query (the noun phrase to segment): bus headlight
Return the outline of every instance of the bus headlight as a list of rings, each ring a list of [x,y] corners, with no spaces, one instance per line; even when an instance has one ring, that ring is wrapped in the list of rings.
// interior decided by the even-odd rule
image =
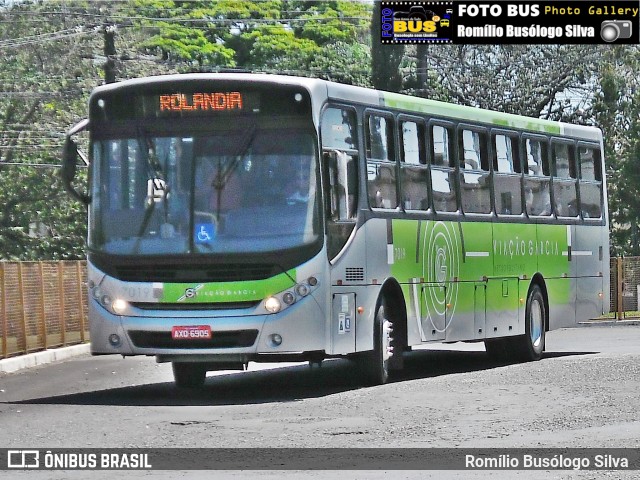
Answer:
[[[268,312],[272,313],[276,313],[280,311],[281,307],[281,303],[279,299],[273,296],[268,298],[265,301],[265,308]]]
[[[291,307],[295,304],[311,294],[318,286],[319,282],[316,276],[310,276],[306,281],[302,281],[291,286],[286,290],[272,294],[264,300],[263,306],[266,311],[272,314],[281,312]]]
[[[120,315],[124,314],[127,309],[128,305],[128,304],[125,300],[118,298],[116,298],[113,302],[111,306],[112,310],[117,314]]]

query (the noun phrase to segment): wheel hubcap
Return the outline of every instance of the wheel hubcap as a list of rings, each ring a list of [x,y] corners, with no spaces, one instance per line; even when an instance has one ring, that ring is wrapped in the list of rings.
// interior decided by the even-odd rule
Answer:
[[[385,365],[385,370],[387,367],[387,363],[393,354],[392,338],[393,326],[390,321],[385,319],[382,326],[382,359]]]
[[[530,332],[531,342],[534,348],[538,349],[541,345],[542,341],[543,317],[542,306],[539,299],[535,299],[531,302],[530,323]]]

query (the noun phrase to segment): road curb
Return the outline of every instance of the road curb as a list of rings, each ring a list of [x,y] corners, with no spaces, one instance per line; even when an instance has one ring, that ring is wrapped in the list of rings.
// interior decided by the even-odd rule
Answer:
[[[38,352],[0,360],[0,373],[13,373],[23,369],[30,368],[55,362],[90,353],[90,345],[87,343],[72,346],[46,350]]]
[[[624,319],[620,320],[610,319],[597,319],[580,322],[577,323],[578,327],[603,326],[636,326],[640,325],[640,319],[636,318],[630,319]]]

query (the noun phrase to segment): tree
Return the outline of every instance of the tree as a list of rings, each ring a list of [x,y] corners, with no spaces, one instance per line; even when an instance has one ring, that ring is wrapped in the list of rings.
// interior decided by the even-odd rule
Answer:
[[[63,10],[59,6],[22,2],[0,12],[0,47],[3,59],[0,80],[2,84],[0,99],[0,217],[0,258],[9,259],[67,258],[83,256],[85,212],[83,208],[70,200],[63,192],[54,165],[59,163],[62,136],[65,128],[72,122],[73,112],[79,108],[91,77],[99,78],[97,70],[82,57],[90,37],[98,32],[91,27],[80,27],[87,18]],[[44,11],[51,12],[47,22],[42,22],[38,15]]]
[[[604,133],[605,153],[609,199],[609,207],[612,255],[640,255],[640,198],[637,193],[640,183],[640,170],[638,166],[640,158],[640,83],[637,74],[640,64],[640,49],[636,46],[615,46],[603,50],[603,60],[600,64],[599,81],[595,86],[594,112],[595,120]]]
[[[581,111],[589,106],[591,87],[600,55],[596,47],[577,45],[431,45],[414,50],[414,55],[421,54],[413,60],[421,69],[414,72],[407,86],[431,98],[528,116],[568,121],[577,119]]]
[[[403,79],[400,69],[400,65],[403,59],[404,51],[404,45],[384,45],[380,42],[382,25],[381,18],[381,4],[379,0],[374,1],[371,25],[371,40],[372,44],[371,55],[371,80],[374,88],[388,91],[399,92],[403,89]]]
[[[347,72],[352,66],[334,55],[340,49],[350,52],[350,58],[362,56],[363,52],[354,45],[363,46],[371,8],[367,3],[342,1],[316,2],[269,0],[265,1],[171,2],[166,1],[138,0],[134,5],[135,10],[144,12],[144,17],[137,16],[140,26],[153,29],[154,35],[143,43],[144,52],[152,54],[158,52],[164,60],[178,63],[178,70],[207,71],[234,68],[256,71],[313,75],[318,73],[318,59],[328,54],[333,76],[348,78]]]

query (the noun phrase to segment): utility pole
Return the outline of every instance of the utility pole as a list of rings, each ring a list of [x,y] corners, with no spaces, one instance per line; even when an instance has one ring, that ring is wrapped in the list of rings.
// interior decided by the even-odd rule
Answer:
[[[116,83],[115,68],[115,59],[116,57],[115,40],[116,25],[106,23],[103,27],[104,43],[104,54],[106,59],[104,65],[105,79],[105,83]]]

